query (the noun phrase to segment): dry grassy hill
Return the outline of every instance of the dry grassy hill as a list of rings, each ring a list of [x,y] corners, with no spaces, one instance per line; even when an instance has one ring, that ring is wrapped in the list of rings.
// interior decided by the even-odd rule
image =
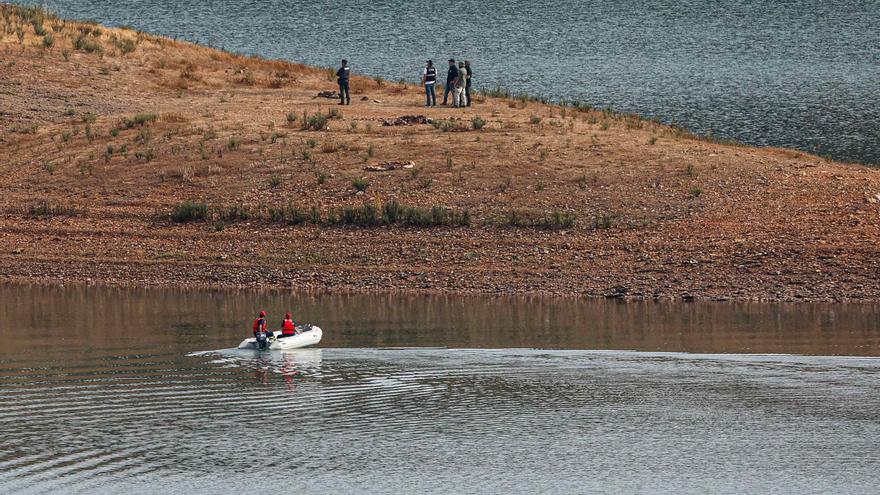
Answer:
[[[715,143],[657,123],[585,108],[568,108],[522,99],[479,97],[471,109],[424,108],[420,86],[355,77],[352,106],[339,107],[317,92],[336,89],[330,70],[233,54],[138,32],[58,19],[39,10],[5,5],[0,10],[0,280],[215,287],[291,287],[309,289],[603,295],[613,292],[635,297],[794,300],[878,300],[880,296],[880,170],[836,163],[794,151]],[[406,114],[432,118],[432,124],[382,125]],[[414,163],[412,168],[375,172],[366,169],[390,162]]]

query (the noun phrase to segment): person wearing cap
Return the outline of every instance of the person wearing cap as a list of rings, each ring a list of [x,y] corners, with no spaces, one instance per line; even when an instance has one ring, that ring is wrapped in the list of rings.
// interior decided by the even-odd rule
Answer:
[[[426,97],[426,107],[436,106],[436,95],[435,91],[436,75],[437,71],[433,64],[432,60],[427,60],[425,69],[423,71],[422,82],[425,87]]]
[[[255,337],[262,332],[267,332],[266,319],[266,312],[262,310],[259,314],[258,318],[255,319],[253,323],[253,332]]]
[[[465,91],[467,75],[467,70],[464,65],[464,62],[459,62],[459,76],[455,85],[455,106],[459,108],[464,108],[467,104],[466,94]]]
[[[455,94],[455,86],[458,81],[459,75],[459,71],[455,63],[454,59],[450,58],[448,62],[449,64],[449,68],[447,74],[447,78],[445,87],[443,105],[448,105],[448,97],[450,93],[453,93],[453,97]]]
[[[350,74],[351,70],[346,59],[341,60],[341,66],[337,71],[338,84],[339,88],[340,101],[339,105],[350,105],[350,97],[349,84]]]
[[[467,72],[465,78],[466,80],[465,91],[467,103],[466,106],[470,107],[472,102],[471,95],[471,82],[473,73],[470,65],[470,61],[466,60],[465,59],[464,66]]]
[[[280,338],[282,338],[296,335],[296,326],[292,320],[291,313],[287,312],[285,318],[281,324],[282,334]]]

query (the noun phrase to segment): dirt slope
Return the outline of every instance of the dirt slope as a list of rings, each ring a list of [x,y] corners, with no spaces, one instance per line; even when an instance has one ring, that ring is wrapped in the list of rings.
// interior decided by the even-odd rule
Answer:
[[[679,130],[635,118],[516,99],[479,97],[471,109],[424,108],[421,87],[363,78],[353,80],[353,105],[342,107],[316,93],[336,88],[328,70],[235,55],[142,33],[59,20],[38,11],[5,6],[0,23],[0,280],[217,287],[293,287],[301,289],[509,293],[677,298],[877,301],[880,297],[880,171],[831,161],[789,150],[752,148],[698,139]],[[383,121],[406,115],[424,115],[436,123],[385,127]],[[186,200],[196,204],[193,222],[183,215],[174,222],[170,213]],[[365,170],[389,162],[414,163],[413,167],[382,172]],[[387,224],[390,203],[402,217]],[[336,112],[324,126],[315,116]],[[302,123],[311,119],[319,130],[304,130]],[[487,122],[473,130],[475,116]]]

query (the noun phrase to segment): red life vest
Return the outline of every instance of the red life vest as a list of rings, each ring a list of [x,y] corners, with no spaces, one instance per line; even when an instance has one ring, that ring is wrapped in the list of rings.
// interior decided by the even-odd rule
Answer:
[[[289,319],[285,319],[282,326],[282,335],[294,335],[296,331],[295,326],[293,321]]]
[[[256,320],[255,318],[253,325],[253,329],[254,333],[256,333],[261,330],[265,330],[265,320],[262,318],[257,318]]]

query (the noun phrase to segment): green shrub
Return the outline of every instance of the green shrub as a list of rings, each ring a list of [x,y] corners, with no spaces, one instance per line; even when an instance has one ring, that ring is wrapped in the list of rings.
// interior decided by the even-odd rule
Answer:
[[[99,53],[103,52],[103,47],[96,41],[92,39],[86,38],[85,35],[80,35],[74,42],[74,49],[82,51],[89,53]]]
[[[509,90],[498,85],[493,88],[487,89],[482,90],[481,93],[488,97],[509,98],[513,95]]]
[[[50,48],[54,45],[55,41],[55,39],[53,35],[49,34],[43,37],[42,44],[44,48]]]
[[[155,154],[153,149],[149,147],[149,149],[142,151],[135,152],[135,158],[143,161],[148,163],[155,159]]]
[[[130,118],[126,119],[122,122],[122,126],[127,129],[130,129],[136,126],[143,126],[149,123],[156,121],[159,117],[155,114],[137,114]]]
[[[70,206],[53,205],[45,201],[41,201],[28,207],[25,212],[26,216],[33,218],[37,218],[57,216],[78,216],[81,212],[74,207]]]
[[[171,219],[176,223],[183,223],[201,221],[207,220],[208,215],[208,208],[206,204],[202,203],[194,203],[190,201],[185,201],[175,206],[172,210]]]
[[[312,115],[308,115],[304,113],[303,119],[301,123],[301,130],[310,130],[319,131],[324,130],[327,126],[328,120],[328,116],[319,112]]]
[[[593,220],[593,228],[597,230],[602,230],[611,228],[612,224],[612,220],[610,216],[603,212],[599,212],[594,215]]]
[[[297,207],[290,205],[283,207],[270,207],[268,210],[269,220],[274,223],[278,223],[296,225],[307,223],[313,216],[316,211],[311,215],[308,214],[303,210]]]
[[[402,209],[396,199],[391,201],[387,202],[383,205],[383,223],[391,225],[396,224],[401,217]]]
[[[530,117],[530,123],[533,125],[537,125],[541,123],[542,119],[541,117],[534,115]]]
[[[231,223],[241,221],[246,221],[250,220],[256,216],[250,209],[241,204],[229,206],[229,207],[220,209],[217,213],[217,217],[221,220],[227,223]]]
[[[357,178],[352,181],[352,185],[356,191],[361,192],[365,192],[369,186],[369,182],[362,178]]]
[[[136,43],[134,40],[127,38],[120,38],[115,41],[115,45],[121,54],[125,55],[134,51],[136,47]]]
[[[574,226],[576,221],[576,214],[567,212],[562,212],[556,209],[551,216],[550,229],[566,229],[570,228]]]
[[[478,130],[482,128],[486,125],[487,121],[481,117],[480,116],[476,116],[471,119],[471,122],[473,129]]]

